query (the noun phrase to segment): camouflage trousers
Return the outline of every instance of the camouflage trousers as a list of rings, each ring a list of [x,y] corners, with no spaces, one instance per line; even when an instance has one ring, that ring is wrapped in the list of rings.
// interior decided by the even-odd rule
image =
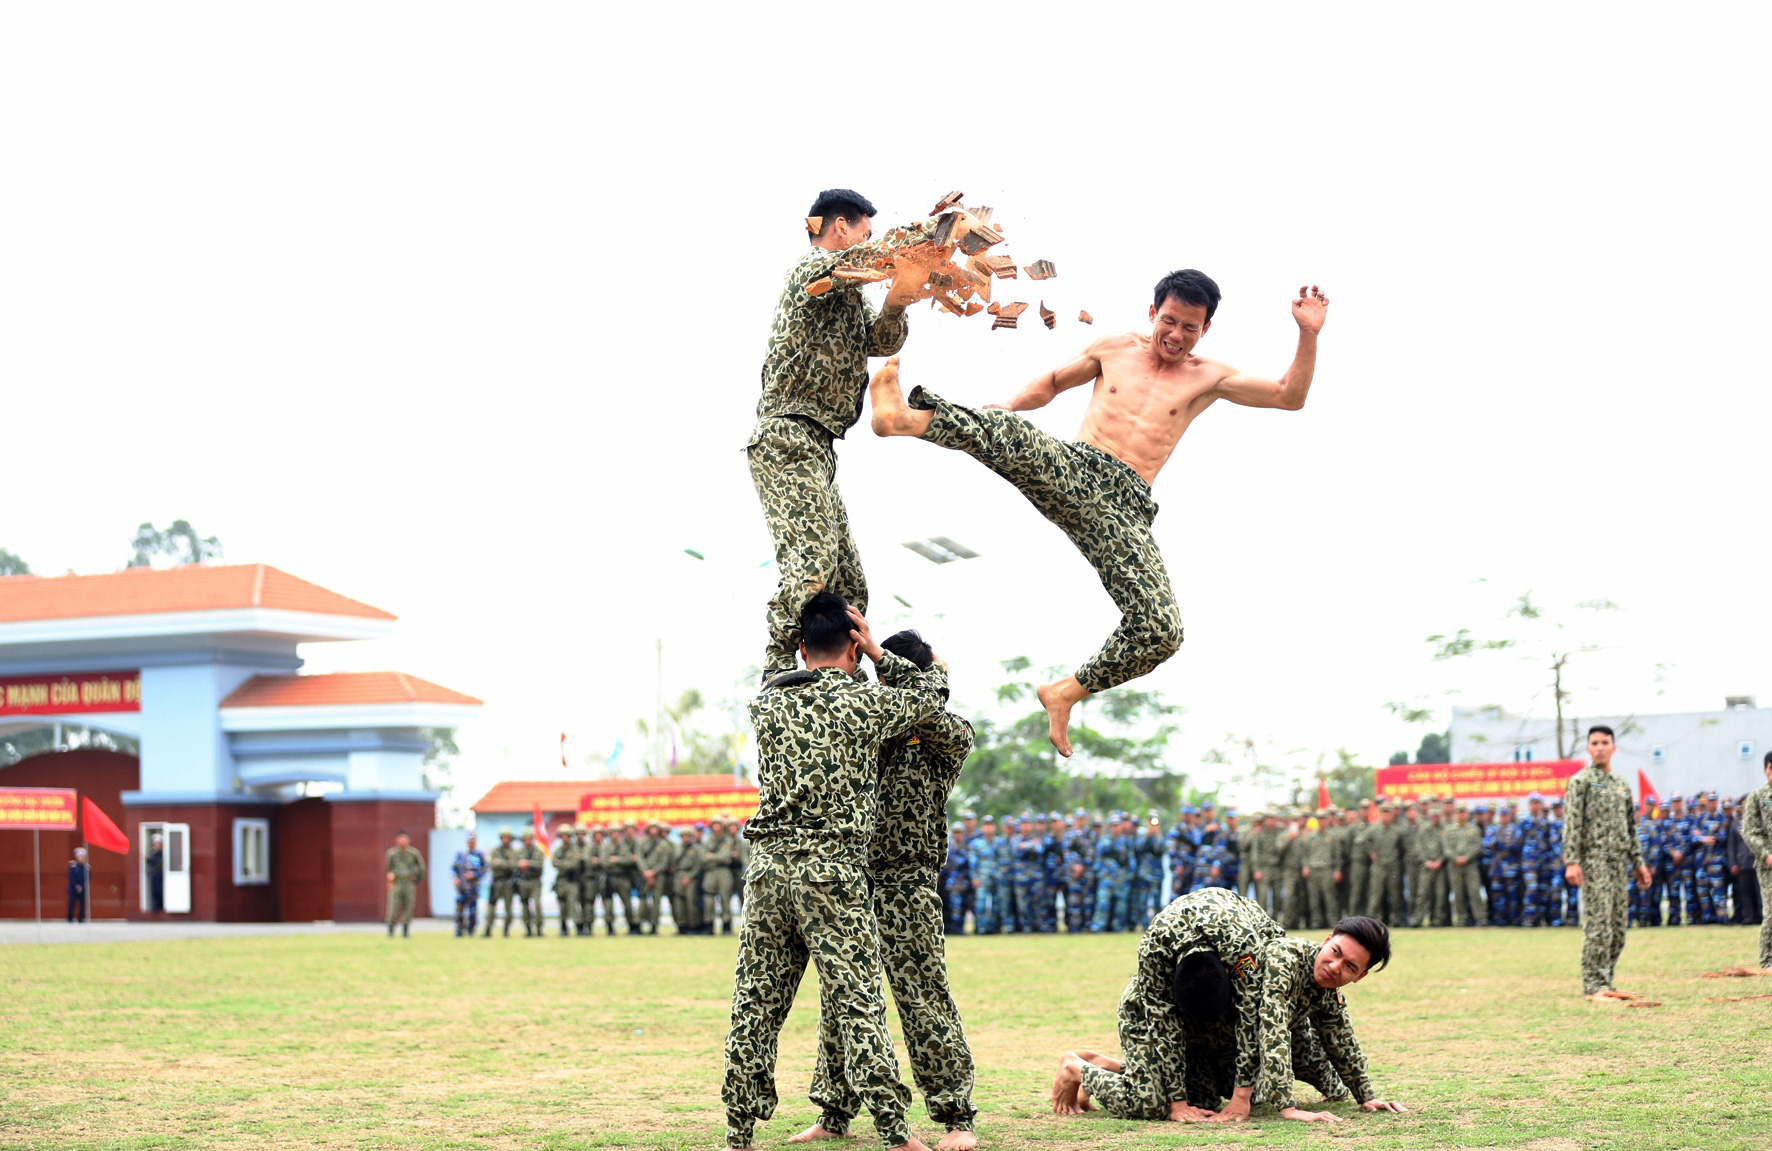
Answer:
[[[872,907],[878,928],[880,950],[899,1019],[914,1079],[931,1118],[948,1130],[972,1130],[976,1110],[970,1102],[975,1070],[961,1020],[946,979],[941,898],[932,885],[875,880]],[[817,1059],[810,1098],[821,1110],[820,1124],[833,1133],[846,1133],[861,1101],[848,1082],[840,1036],[821,1008]]]
[[[1130,918],[1130,881],[1123,872],[1116,868],[1099,875],[1097,879],[1093,913],[1090,928],[1094,932],[1127,930]]]
[[[1414,910],[1416,921],[1420,926],[1445,926],[1449,924],[1449,895],[1445,865],[1437,869],[1430,869],[1424,863],[1418,869],[1416,886],[1417,898]]]
[[[1761,968],[1772,968],[1772,868],[1766,867],[1763,858],[1756,865],[1755,871],[1761,897],[1762,921],[1759,936],[1759,946],[1758,963]]]
[[[505,930],[507,934],[512,921],[512,900],[515,894],[513,881],[508,878],[495,877],[490,881],[487,903],[487,921],[484,934],[490,936],[497,919],[497,908],[502,901],[505,915]]]
[[[872,1114],[884,1147],[905,1144],[910,1134],[905,1115],[911,1095],[902,1083],[886,1021],[877,930],[864,872],[859,867],[758,856],[746,876],[746,912],[739,936],[730,1029],[725,1045],[722,1098],[727,1114],[727,1146],[750,1146],[756,1121],[771,1118],[778,1100],[775,1081],[778,1039],[809,961],[817,966],[821,1028],[827,1019],[841,1051],[842,1079]]]
[[[478,906],[478,891],[476,887],[456,890],[455,911],[456,935],[471,935],[476,931]]]
[[[1234,1032],[1230,1024],[1222,1019],[1191,1032],[1186,1047],[1187,1070],[1185,1087],[1189,1104],[1216,1111],[1233,1094],[1237,1051]],[[1291,1026],[1292,1077],[1316,1089],[1326,1101],[1347,1100],[1353,1095],[1336,1070],[1309,1019],[1301,1019]],[[1267,1085],[1259,1082],[1251,1103],[1265,1102],[1270,1096]]]
[[[538,877],[530,879],[519,879],[515,884],[517,901],[521,906],[525,928],[539,935],[543,930],[543,922],[541,906],[541,881]],[[507,902],[507,924],[509,921],[509,906]]]
[[[630,908],[628,880],[624,877],[605,875],[600,879],[598,891],[603,903],[603,916],[608,934],[615,934],[618,907],[621,920],[626,921],[632,929],[638,921],[636,911]],[[594,922],[594,909],[587,905],[586,914]]]
[[[729,867],[717,867],[703,874],[704,912],[702,923],[730,932],[733,920],[732,910],[733,874]]]
[[[1120,1119],[1167,1120],[1170,1103],[1184,1098],[1190,1070],[1189,1066],[1171,1066],[1161,1053],[1159,1027],[1181,1025],[1176,1020],[1153,1020],[1136,992],[1136,981],[1123,994],[1118,1007],[1118,1033],[1123,1059],[1121,1071],[1113,1072],[1086,1062],[1082,1069],[1082,1087],[1108,1114]]]
[[[1308,926],[1313,929],[1328,929],[1335,921],[1335,892],[1333,872],[1327,869],[1317,868],[1304,880],[1308,904]]]
[[[986,875],[979,878],[975,902],[974,927],[976,934],[994,934],[1003,928],[1002,919],[1005,902],[1012,902],[1012,898],[1004,895],[1005,882],[996,875]]]
[[[1488,923],[1487,914],[1482,895],[1480,877],[1477,866],[1474,862],[1468,862],[1462,866],[1452,863],[1448,865],[1453,911],[1453,926],[1471,925],[1484,926]]]
[[[556,896],[561,934],[570,934],[579,921],[579,900],[580,882],[575,878],[570,879],[558,879],[554,886]]]
[[[762,665],[765,677],[797,667],[800,611],[808,598],[822,590],[834,591],[864,613],[867,605],[867,586],[844,504],[835,483],[836,459],[832,436],[808,418],[782,417],[761,419],[747,448],[750,471],[774,545],[779,585],[766,610],[768,641]]]
[[[1600,857],[1589,860],[1583,868],[1581,889],[1584,894],[1582,905],[1583,944],[1581,954],[1581,975],[1584,995],[1613,987],[1616,961],[1624,946],[1627,927],[1629,868],[1624,860]]]
[[[1150,528],[1158,510],[1148,484],[1128,465],[1093,445],[1059,440],[1006,410],[976,410],[952,404],[919,387],[907,399],[911,407],[935,412],[923,438],[944,447],[968,453],[1016,487],[1043,516],[1060,528],[1089,562],[1123,617],[1102,648],[1074,672],[1082,687],[1093,694],[1148,673],[1176,653],[1183,640],[1183,630],[1171,583]]]
[[[1271,871],[1263,871],[1264,878],[1253,883],[1253,891],[1251,897],[1278,922],[1283,919],[1283,888],[1273,880]]]
[[[1401,874],[1397,866],[1378,863],[1370,867],[1368,879],[1369,891],[1365,915],[1392,924],[1403,922],[1406,914],[1403,906]]]
[[[415,906],[416,888],[415,882],[408,880],[397,880],[389,887],[387,925],[391,929],[397,925],[409,927]]]

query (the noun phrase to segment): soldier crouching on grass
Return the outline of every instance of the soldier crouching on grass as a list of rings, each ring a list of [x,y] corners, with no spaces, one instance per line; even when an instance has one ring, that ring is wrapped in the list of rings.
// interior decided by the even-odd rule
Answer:
[[[759,806],[745,833],[756,851],[749,867],[721,1095],[727,1114],[727,1147],[750,1148],[755,1124],[772,1116],[777,1100],[774,1077],[778,1037],[809,959],[817,965],[821,1019],[831,1019],[848,1085],[871,1112],[884,1146],[927,1151],[905,1122],[910,1093],[901,1082],[886,1022],[876,924],[865,873],[883,751],[887,742],[942,714],[946,668],[938,659],[924,671],[874,641],[864,618],[837,595],[821,591],[801,609],[799,650],[806,668],[772,678],[750,707],[758,748]],[[861,683],[853,677],[862,652],[873,660],[880,683]]]

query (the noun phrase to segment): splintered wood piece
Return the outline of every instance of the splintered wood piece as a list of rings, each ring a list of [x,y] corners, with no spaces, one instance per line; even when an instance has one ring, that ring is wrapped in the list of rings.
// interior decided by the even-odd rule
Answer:
[[[1080,310],[1078,316],[1079,322],[1090,325],[1094,322],[1091,314],[1085,310]]]
[[[1631,1002],[1626,1004],[1627,1009],[1653,1008],[1661,1006],[1661,1001],[1648,1001],[1643,1001]]]
[[[981,224],[990,224],[994,213],[994,208],[987,206],[982,206],[974,208],[968,209],[969,213]]]
[[[831,278],[827,277],[815,281],[807,285],[807,294],[814,297],[820,296],[832,290],[834,285]]]
[[[986,225],[979,224],[970,228],[959,240],[960,247],[969,256],[979,254],[1003,239],[1002,234]]]
[[[939,217],[930,237],[930,243],[939,249],[950,243],[955,229],[959,222],[962,213],[956,212],[947,212]]]
[[[1002,305],[999,303],[993,303],[988,307],[987,312],[995,317],[1000,314],[1002,310]]]
[[[1056,267],[1051,261],[1042,259],[1026,265],[1025,270],[1030,278],[1036,280],[1045,280],[1056,276]]]
[[[1703,978],[1751,977],[1760,976],[1772,976],[1772,968],[1751,968],[1743,966],[1725,968],[1720,971],[1701,973]]]
[[[963,195],[963,191],[955,190],[947,193],[939,200],[929,214],[934,217],[960,204]]]
[[[840,279],[865,282],[877,282],[891,278],[891,272],[880,268],[864,267],[860,268],[838,268],[833,271],[833,276]]]
[[[985,306],[977,301],[972,301],[967,304],[965,310],[964,315],[969,317],[985,310]]]
[[[1017,318],[1027,309],[1028,304],[1024,302],[1015,302],[1002,305],[997,314],[1004,318]]]
[[[805,217],[805,221],[808,232],[816,235],[822,230],[823,217],[819,216]]]
[[[932,305],[938,305],[957,316],[963,317],[972,313],[963,308],[946,294],[938,292],[931,296]]]
[[[1056,325],[1056,313],[1046,307],[1042,300],[1039,307],[1039,313],[1043,322],[1048,329],[1055,329]]]
[[[951,289],[956,285],[953,277],[944,273],[931,271],[927,280],[929,286],[940,289]]]
[[[1013,329],[1017,327],[1017,320],[1013,317],[999,315],[993,322],[992,326],[992,330],[1003,328]]]
[[[990,275],[1000,278],[1017,278],[1017,269],[1012,256],[1005,255],[973,256],[969,261],[969,266],[985,275]]]

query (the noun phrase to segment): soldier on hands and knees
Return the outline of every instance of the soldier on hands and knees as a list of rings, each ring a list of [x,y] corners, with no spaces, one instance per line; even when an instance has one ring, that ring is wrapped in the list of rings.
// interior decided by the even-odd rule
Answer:
[[[872,1114],[884,1146],[925,1151],[905,1121],[910,1094],[901,1082],[886,1022],[876,921],[865,877],[883,755],[889,742],[942,715],[947,671],[938,659],[927,670],[879,646],[864,618],[835,593],[823,592],[808,599],[800,615],[800,650],[807,668],[772,678],[750,707],[758,751],[759,806],[744,833],[755,849],[746,879],[745,913],[739,936],[730,1032],[726,1040],[722,1097],[727,1113],[727,1147],[749,1148],[757,1120],[770,1118],[777,1102],[774,1073],[777,1040],[809,960],[817,965],[821,1019],[830,1018],[847,1082]],[[873,660],[880,683],[859,683],[854,677],[861,653]]]
[[[972,455],[1017,486],[1042,515],[1061,528],[1094,567],[1123,618],[1102,649],[1070,676],[1037,689],[1048,715],[1050,740],[1063,756],[1072,753],[1068,725],[1073,706],[1087,696],[1148,673],[1176,653],[1184,636],[1173,589],[1150,528],[1158,510],[1150,487],[1194,419],[1219,398],[1250,407],[1302,408],[1313,378],[1319,334],[1329,301],[1314,287],[1302,288],[1290,307],[1300,331],[1294,362],[1277,381],[1250,376],[1192,354],[1209,329],[1220,295],[1215,281],[1193,269],[1173,272],[1159,281],[1150,311],[1151,333],[1123,333],[1098,339],[1073,361],[1030,382],[1004,405],[977,410],[953,404],[919,387],[906,400],[900,389],[896,356],[876,374],[870,386],[873,431],[882,436],[915,436]],[[1094,391],[1076,441],[1062,442],[1012,414],[1044,407],[1061,392],[1090,383]]]
[[[1582,889],[1584,938],[1581,959],[1583,994],[1591,1001],[1628,1000],[1637,997],[1614,988],[1615,965],[1625,943],[1628,907],[1627,886],[1633,872],[1640,887],[1648,888],[1653,880],[1642,857],[1636,833],[1630,785],[1610,774],[1615,745],[1612,729],[1602,724],[1589,728],[1587,749],[1592,763],[1572,777],[1567,786],[1564,850],[1567,883]]]
[[[977,1147],[972,1101],[973,1060],[946,977],[942,895],[936,890],[937,874],[943,866],[945,805],[973,743],[972,725],[954,712],[943,710],[887,743],[881,760],[873,831],[869,844],[866,869],[882,956],[909,1057],[913,1077],[932,1119],[947,1129],[937,1148],[960,1150]],[[818,1123],[789,1142],[845,1135],[861,1101],[849,1075],[837,1029],[838,1019],[820,1012],[818,1057],[810,1099],[822,1109]],[[925,671],[934,663],[934,650],[916,631],[899,631],[880,646]],[[963,825],[955,824],[954,843],[944,854],[964,858]]]

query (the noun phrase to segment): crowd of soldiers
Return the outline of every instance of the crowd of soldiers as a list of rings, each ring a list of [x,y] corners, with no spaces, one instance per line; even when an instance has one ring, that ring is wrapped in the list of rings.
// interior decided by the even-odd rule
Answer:
[[[657,934],[664,906],[679,934],[732,934],[736,905],[742,907],[744,869],[750,850],[739,820],[717,819],[684,828],[672,839],[663,823],[598,826],[563,824],[557,828],[551,858],[559,935],[594,935],[600,909],[605,933],[615,935],[621,923],[629,934]],[[501,904],[504,911],[503,935],[511,935],[514,901],[520,909],[525,937],[544,935],[541,891],[547,855],[536,843],[533,829],[521,831],[522,846],[514,845],[512,831],[500,831],[500,845],[487,854],[478,851],[473,835],[452,863],[457,936],[475,934],[482,878],[491,875],[483,936],[491,936]]]
[[[953,824],[948,859],[939,878],[947,933],[960,934],[970,914],[975,933],[1056,932],[1061,919],[1067,932],[1142,930],[1168,899],[1207,887],[1229,888],[1251,896],[1289,930],[1328,929],[1341,915],[1365,914],[1397,926],[1579,926],[1579,890],[1565,883],[1562,799],[1532,794],[1522,815],[1512,803],[1459,803],[1446,795],[1412,801],[1362,800],[1357,808],[1256,812],[1245,827],[1235,813],[1187,805],[1167,830],[1153,811],[1142,824],[1130,813],[1115,811],[1104,820],[1085,811],[978,820],[970,812]],[[1752,857],[1737,828],[1736,805],[1711,793],[1672,801],[1667,812],[1645,810],[1639,832],[1657,884],[1632,896],[1632,924],[1680,924],[1682,900],[1690,923],[1758,923],[1761,913]]]

